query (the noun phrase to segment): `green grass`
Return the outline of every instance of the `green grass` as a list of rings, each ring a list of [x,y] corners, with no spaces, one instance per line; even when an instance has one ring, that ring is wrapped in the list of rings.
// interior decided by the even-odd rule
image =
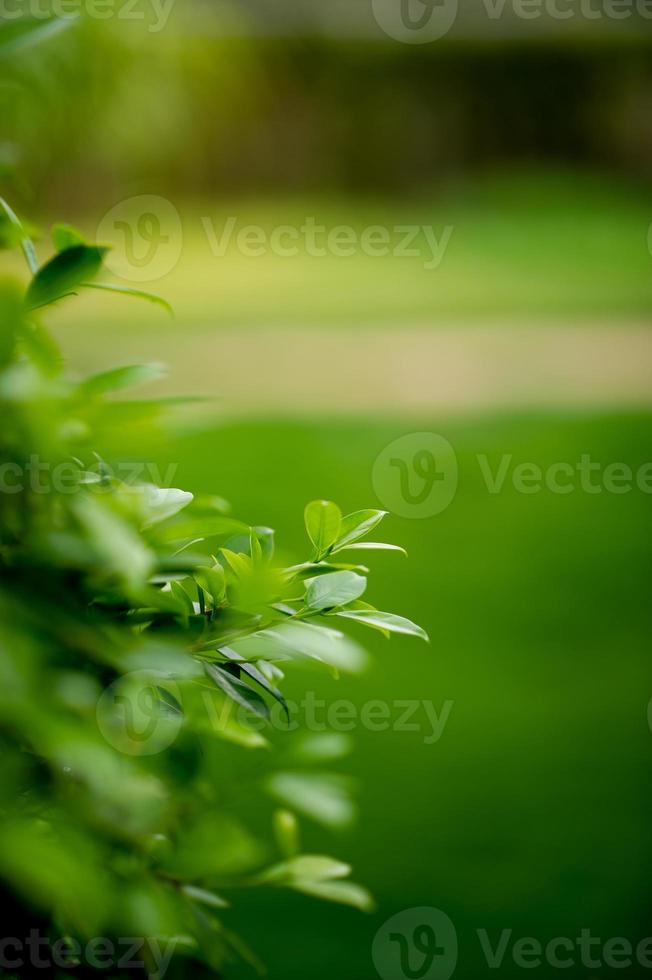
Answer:
[[[146,286],[170,299],[185,329],[209,330],[219,326],[248,325],[256,326],[330,324],[351,328],[357,324],[436,324],[445,320],[495,316],[605,319],[649,314],[652,309],[652,258],[645,241],[652,216],[652,194],[647,190],[588,175],[526,173],[453,183],[434,191],[430,198],[404,201],[330,198],[235,200],[196,203],[174,202],[182,218],[184,244],[178,264],[168,275]],[[231,246],[223,257],[213,255],[201,218],[205,217],[219,237],[229,216],[237,217],[236,230],[254,223],[269,232],[279,225],[301,226],[308,215],[329,229],[344,223],[360,232],[368,225],[432,225],[438,238],[447,224],[454,229],[439,269],[424,269],[424,237],[416,242],[420,257],[371,257],[358,252],[351,257],[314,257],[304,253],[287,258],[268,253],[260,257],[247,257]],[[90,322],[114,326],[116,314],[125,328],[160,325],[160,315],[145,303],[140,309],[101,295],[89,295],[75,305],[62,304],[60,318],[75,330]],[[85,232],[94,237],[101,215],[82,222]]]
[[[293,679],[290,692],[310,686],[327,699],[346,697],[361,705],[368,699],[429,698],[439,708],[447,698],[455,703],[440,742],[426,746],[421,733],[354,731],[355,747],[347,768],[359,780],[361,815],[359,826],[334,843],[317,827],[305,827],[308,846],[347,856],[378,898],[378,912],[370,917],[281,893],[252,897],[243,894],[227,921],[240,929],[269,964],[271,980],[367,979],[376,976],[370,957],[371,939],[386,917],[404,908],[429,904],[445,910],[456,924],[461,951],[456,977],[476,978],[490,973],[478,953],[477,928],[486,928],[494,945],[502,928],[545,941],[553,936],[576,936],[583,927],[602,937],[625,936],[634,942],[649,934],[649,838],[652,737],[646,719],[649,684],[650,497],[636,491],[626,494],[523,495],[510,488],[493,497],[486,491],[475,455],[486,452],[495,465],[502,453],[544,466],[559,460],[575,463],[584,452],[603,465],[616,461],[638,467],[650,458],[652,416],[532,416],[457,421],[421,417],[411,424],[274,421],[233,425],[201,433],[169,448],[167,458],[179,463],[178,481],[183,487],[226,495],[248,521],[275,524],[286,550],[300,552],[302,504],[318,495],[337,499],[346,510],[374,504],[370,472],[377,453],[391,440],[408,431],[436,430],[456,448],[460,467],[459,493],[444,514],[428,520],[388,519],[385,537],[407,546],[410,560],[384,554],[371,559],[379,572],[370,600],[416,619],[431,632],[431,648],[409,639],[368,636],[375,656],[373,669],[361,678],[338,681],[312,674]],[[507,963],[499,975],[519,976],[522,971]],[[588,975],[580,967],[565,972],[572,978]]]
[[[393,439],[405,432],[431,430],[447,436],[459,454],[460,484],[454,503],[430,521],[389,518],[385,536],[408,547],[410,558],[379,554],[369,563],[379,571],[369,600],[413,618],[429,630],[433,645],[368,635],[375,661],[367,676],[335,682],[317,674],[294,678],[289,694],[311,688],[327,699],[432,699],[438,710],[449,699],[455,703],[441,741],[427,746],[421,733],[355,731],[355,750],[345,767],[359,780],[361,823],[335,841],[316,827],[304,828],[308,849],[342,854],[378,897],[378,912],[370,917],[287,894],[241,895],[227,919],[269,963],[271,980],[368,980],[376,976],[369,951],[375,931],[389,915],[417,905],[434,905],[448,912],[457,927],[461,955],[456,976],[474,980],[490,971],[479,957],[475,929],[487,928],[494,945],[502,928],[540,939],[577,934],[581,928],[636,941],[652,932],[647,912],[652,738],[646,719],[649,685],[650,498],[636,491],[626,495],[523,495],[510,488],[492,497],[481,479],[476,454],[513,454],[515,462],[576,462],[584,452],[600,463],[623,462],[636,467],[650,459],[651,415],[512,415],[461,421],[422,417],[411,422],[267,420],[210,428],[167,447],[165,462],[179,462],[178,486],[225,495],[247,521],[274,525],[288,553],[301,555],[303,505],[315,496],[336,499],[345,511],[375,504],[370,472],[376,455]],[[154,308],[97,295],[57,311],[64,347],[75,352],[75,336],[92,333],[98,365],[108,350],[121,363],[119,338],[135,331],[181,353],[185,340],[219,327],[331,324],[339,329],[374,323],[436,325],[447,320],[524,318],[611,323],[652,310],[652,260],[646,244],[652,201],[648,193],[599,180],[531,177],[449,188],[427,202],[254,201],[183,209],[186,248],[174,273],[151,286],[175,303],[178,321],[168,325]],[[313,215],[326,224],[452,223],[456,229],[442,267],[430,273],[415,259],[341,259],[212,257],[197,228],[201,213],[271,227]],[[265,383],[266,365],[255,361],[249,374],[251,391]],[[215,358],[215,388],[229,367]],[[580,968],[565,971],[571,980],[588,975]],[[522,975],[507,963],[500,975]]]

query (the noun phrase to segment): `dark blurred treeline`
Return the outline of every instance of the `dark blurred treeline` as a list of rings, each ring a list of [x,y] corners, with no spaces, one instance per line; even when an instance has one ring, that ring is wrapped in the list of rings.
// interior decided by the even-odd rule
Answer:
[[[245,35],[229,38],[172,28],[154,34],[115,22],[82,22],[39,53],[38,59],[24,58],[9,69],[9,82],[2,87],[1,161],[14,194],[81,208],[118,195],[149,192],[198,197],[218,193],[329,189],[377,192],[419,192],[457,173],[506,165],[561,164],[621,171],[645,178],[652,172],[652,47],[650,37],[601,39],[599,43],[525,40],[454,41],[414,46],[383,39]]]

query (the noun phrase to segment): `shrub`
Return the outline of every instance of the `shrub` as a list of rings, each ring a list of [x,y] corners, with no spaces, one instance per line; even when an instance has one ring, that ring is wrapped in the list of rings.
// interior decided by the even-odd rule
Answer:
[[[344,516],[332,501],[312,501],[304,512],[311,552],[306,560],[285,568],[274,559],[274,531],[234,520],[221,499],[122,480],[92,451],[98,432],[145,425],[158,403],[115,400],[116,393],[157,376],[159,368],[148,366],[117,368],[76,383],[66,378],[56,346],[38,318],[43,310],[85,287],[115,288],[95,282],[106,249],[86,242],[68,225],[54,228],[55,256],[42,266],[18,218],[3,202],[2,241],[22,248],[31,273],[27,289],[5,280],[0,289],[0,735],[3,759],[0,828],[0,878],[12,919],[6,933],[23,942],[35,927],[58,950],[55,975],[66,976],[77,958],[87,970],[108,962],[124,936],[144,938],[138,953],[150,975],[192,967],[195,975],[220,971],[234,954],[256,959],[224,925],[221,912],[232,887],[290,888],[314,897],[368,909],[372,900],[365,889],[349,880],[350,867],[330,857],[300,853],[298,814],[338,825],[351,815],[346,785],[335,776],[295,765],[278,772],[268,760],[255,774],[255,791],[276,801],[269,842],[263,844],[241,818],[237,789],[251,777],[250,754],[267,745],[263,727],[286,706],[280,688],[284,669],[296,662],[313,662],[335,671],[361,669],[365,651],[339,629],[350,621],[388,633],[426,634],[408,620],[379,611],[364,601],[368,569],[347,559],[355,550],[389,546],[362,540],[382,522],[383,512],[369,509]],[[302,749],[303,762],[321,754],[324,746],[310,739]]]

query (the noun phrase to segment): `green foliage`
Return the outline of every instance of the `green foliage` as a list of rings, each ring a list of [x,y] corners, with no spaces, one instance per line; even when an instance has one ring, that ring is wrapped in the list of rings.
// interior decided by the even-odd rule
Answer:
[[[67,28],[73,20],[69,16],[65,18],[52,17],[22,18],[9,20],[0,27],[0,59],[10,57],[26,48],[44,41],[56,35]]]
[[[53,938],[139,935],[170,944],[181,969],[220,971],[233,955],[250,955],[222,921],[232,889],[286,888],[367,911],[373,902],[364,888],[349,881],[349,866],[326,856],[301,854],[298,815],[340,828],[355,816],[348,782],[320,767],[347,748],[336,737],[307,744],[294,769],[277,769],[268,754],[253,768],[249,758],[270,744],[265,735],[287,708],[280,686],[285,669],[295,663],[318,663],[334,671],[363,669],[365,650],[335,627],[346,620],[385,631],[426,635],[406,619],[377,611],[360,599],[367,587],[367,568],[331,560],[373,530],[385,515],[365,510],[343,517],[336,504],[320,500],[307,505],[304,519],[314,554],[307,561],[289,566],[276,562],[273,530],[232,519],[220,497],[198,498],[183,490],[124,480],[93,451],[97,432],[131,415],[116,413],[115,393],[159,377],[159,365],[113,369],[76,384],[65,378],[58,351],[34,313],[68,296],[100,272],[105,249],[85,242],[67,225],[54,229],[55,257],[41,266],[19,218],[4,207],[32,276],[26,291],[7,281],[0,288],[0,736],[3,764],[0,798],[0,882],[16,912],[11,934],[26,936],[36,922]],[[243,788],[269,810],[269,842],[249,830],[240,802]]]
[[[339,507],[327,500],[314,501],[307,505],[304,516],[307,533],[315,548],[315,556],[317,560],[327,553],[337,539],[340,529],[342,516]]]

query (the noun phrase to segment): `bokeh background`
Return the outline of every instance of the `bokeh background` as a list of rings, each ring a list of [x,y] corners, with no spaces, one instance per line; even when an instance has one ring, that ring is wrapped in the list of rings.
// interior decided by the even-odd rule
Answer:
[[[49,220],[68,220],[115,244],[115,281],[157,292],[174,304],[175,320],[153,305],[93,293],[53,313],[52,324],[76,373],[151,358],[171,364],[171,376],[158,390],[210,396],[203,410],[173,442],[140,451],[177,466],[177,485],[226,496],[244,520],[275,525],[288,553],[302,554],[302,506],[315,496],[335,499],[345,511],[386,503],[371,477],[375,459],[390,442],[412,432],[436,432],[452,443],[459,466],[458,492],[449,507],[428,519],[389,515],[386,536],[406,546],[410,557],[373,556],[375,604],[411,616],[431,633],[430,649],[408,639],[372,640],[374,667],[355,681],[292,677],[290,694],[309,688],[329,699],[454,702],[442,737],[430,745],[419,732],[354,730],[353,751],[341,765],[359,784],[359,822],[335,835],[307,824],[307,845],[348,858],[379,901],[370,917],[286,894],[243,896],[226,918],[267,961],[271,980],[365,980],[376,976],[370,949],[375,932],[390,915],[418,906],[436,906],[452,918],[459,940],[458,977],[477,978],[492,972],[481,954],[476,929],[547,939],[590,929],[595,936],[639,939],[652,934],[650,796],[652,740],[647,711],[652,689],[649,664],[650,496],[635,487],[625,492],[520,493],[508,477],[502,492],[490,494],[477,461],[576,465],[585,454],[603,467],[618,461],[636,470],[652,459],[652,262],[648,232],[652,218],[652,31],[640,8],[627,18],[591,17],[577,4],[568,20],[547,12],[533,19],[462,1],[448,33],[426,44],[409,44],[387,35],[369,2],[173,2],[164,25],[144,0],[141,19],[81,17],[72,30],[13,64],[3,92],[0,161],[5,191],[41,232],[40,251],[46,255]],[[437,268],[425,268],[423,234],[417,256],[313,255],[244,254],[233,241],[218,255],[208,228],[219,237],[230,217],[243,226],[300,228],[308,217],[328,228],[419,225],[453,233]],[[580,965],[565,970],[568,977],[608,976]],[[500,974],[521,975],[507,954]]]

